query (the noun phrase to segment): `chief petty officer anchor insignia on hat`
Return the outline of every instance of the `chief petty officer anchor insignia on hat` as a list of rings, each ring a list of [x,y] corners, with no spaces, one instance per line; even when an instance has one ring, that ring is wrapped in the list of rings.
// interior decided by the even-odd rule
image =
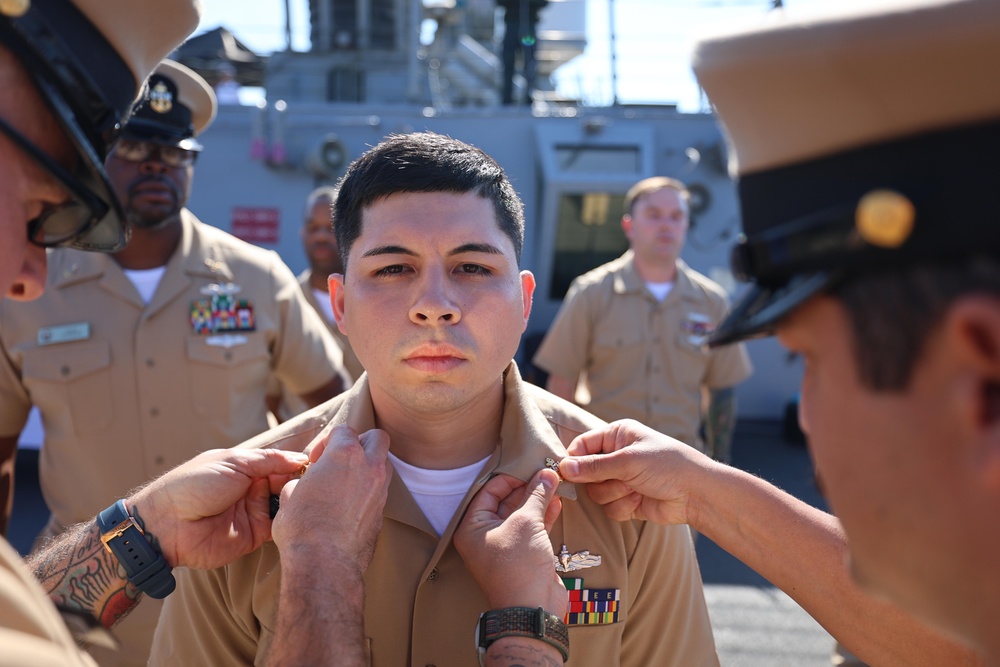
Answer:
[[[149,94],[149,106],[152,111],[161,114],[165,114],[171,111],[173,104],[173,94],[163,80],[159,80],[151,88]]]

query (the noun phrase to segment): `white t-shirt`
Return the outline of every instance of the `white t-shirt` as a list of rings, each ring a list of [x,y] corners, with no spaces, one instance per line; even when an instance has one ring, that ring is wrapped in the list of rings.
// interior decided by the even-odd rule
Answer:
[[[431,470],[416,467],[404,462],[390,452],[388,456],[396,473],[403,482],[439,536],[443,534],[465,495],[489,458],[489,456],[476,463],[460,468],[448,470]]]
[[[133,283],[140,295],[144,303],[148,304],[152,300],[159,283],[165,272],[165,266],[143,270],[135,270],[123,269],[124,274]]]
[[[335,325],[335,321],[330,294],[327,292],[316,288],[312,288],[313,295],[320,307],[320,309],[326,320],[330,325]]]
[[[669,282],[646,282],[646,286],[657,300],[661,302],[668,296],[674,284],[672,280]]]

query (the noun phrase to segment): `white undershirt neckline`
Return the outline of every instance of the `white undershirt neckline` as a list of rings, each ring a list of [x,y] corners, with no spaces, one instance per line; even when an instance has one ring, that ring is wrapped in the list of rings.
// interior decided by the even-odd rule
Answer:
[[[404,462],[389,451],[388,456],[396,473],[410,492],[419,507],[429,521],[439,537],[443,534],[469,489],[490,457],[464,467],[448,470],[433,470],[420,468]]]
[[[140,270],[128,269],[123,269],[125,276],[130,280],[137,290],[144,303],[148,305],[151,301],[162,278],[166,270],[166,266],[161,266],[156,268]]]
[[[325,318],[328,324],[335,325],[335,319],[329,292],[328,292],[312,287],[312,292],[321,312]]]
[[[671,291],[674,285],[674,281],[669,281],[667,282],[645,282],[646,286],[656,299],[660,302],[664,301]]]

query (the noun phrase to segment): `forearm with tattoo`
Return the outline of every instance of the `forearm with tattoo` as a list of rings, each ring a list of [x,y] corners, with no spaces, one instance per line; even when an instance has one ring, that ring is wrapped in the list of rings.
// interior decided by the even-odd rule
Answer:
[[[27,558],[26,564],[56,604],[91,614],[105,627],[110,629],[129,612],[138,601],[140,592],[128,582],[125,571],[116,558],[103,547],[96,521],[74,525]]]
[[[705,427],[708,451],[712,458],[725,463],[729,463],[731,458],[731,444],[734,431],[737,408],[735,388],[710,389]]]

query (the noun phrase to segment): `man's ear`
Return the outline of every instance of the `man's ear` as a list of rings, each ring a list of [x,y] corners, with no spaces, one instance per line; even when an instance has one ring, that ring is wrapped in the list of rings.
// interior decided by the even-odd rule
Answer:
[[[978,444],[975,460],[984,481],[1000,494],[1000,300],[982,294],[958,298],[949,308],[945,316],[943,329],[945,340],[956,358],[973,381],[969,418],[972,423],[968,425]]]
[[[344,287],[344,274],[335,273],[328,276],[328,285],[329,295],[335,320],[341,333],[349,337],[347,323],[344,317],[344,304],[345,300]]]
[[[632,229],[632,217],[628,214],[624,214],[621,220],[621,227],[627,239],[631,240],[630,236]]]
[[[526,329],[532,306],[533,294],[536,285],[534,277],[530,271],[525,270],[520,272],[520,276],[523,302],[523,315],[522,332]]]

